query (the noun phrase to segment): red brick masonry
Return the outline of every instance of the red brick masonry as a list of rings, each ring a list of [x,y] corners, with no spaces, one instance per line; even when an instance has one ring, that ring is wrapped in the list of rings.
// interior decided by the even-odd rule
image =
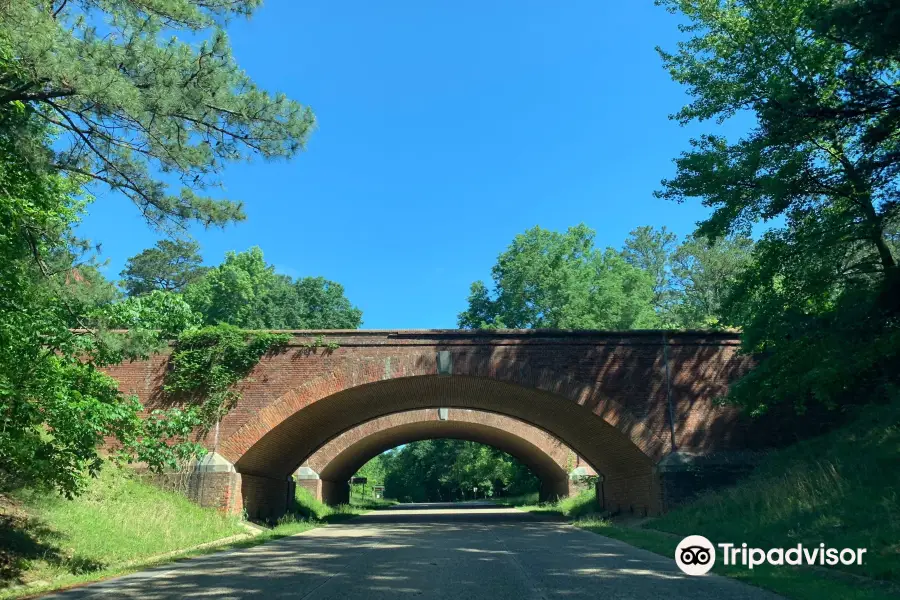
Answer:
[[[242,499],[229,505],[241,505],[252,516],[283,512],[291,474],[324,444],[362,423],[403,411],[443,407],[463,408],[496,413],[531,424],[565,443],[603,476],[602,500],[613,509],[659,512],[669,503],[657,465],[673,452],[688,456],[747,449],[760,441],[736,409],[719,407],[712,402],[727,392],[728,385],[752,367],[752,360],[738,354],[739,339],[733,334],[698,332],[492,331],[427,330],[423,331],[293,331],[295,341],[281,354],[264,358],[241,387],[243,398],[204,443],[233,464],[241,479]],[[167,404],[159,390],[167,367],[166,354],[145,361],[123,364],[108,371],[120,381],[122,392],[137,394],[150,410]],[[305,347],[318,336],[338,344],[337,350]],[[447,364],[446,374],[438,374],[439,352]]]
[[[519,420],[494,413],[464,409],[447,409],[443,421],[438,409],[423,409],[392,414],[369,421],[343,433],[320,448],[306,461],[298,475],[298,483],[311,491],[319,499],[331,504],[347,503],[348,479],[367,462],[385,450],[417,440],[445,438],[469,440],[494,446],[519,459],[541,480],[541,497],[547,500],[570,495],[570,471],[585,464],[572,450],[561,441],[542,430]],[[586,474],[594,474],[590,469]]]

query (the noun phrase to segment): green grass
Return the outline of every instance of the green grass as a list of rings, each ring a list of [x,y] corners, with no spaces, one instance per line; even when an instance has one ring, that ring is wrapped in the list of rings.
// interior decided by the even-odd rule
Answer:
[[[762,548],[820,544],[832,547],[868,548],[862,566],[835,566],[853,574],[900,583],[900,401],[891,405],[867,407],[856,421],[824,436],[797,444],[768,456],[750,477],[736,486],[700,497],[694,502],[651,522],[645,526],[679,535],[700,534],[715,542],[743,542]]]
[[[581,491],[578,495],[568,497],[552,502],[537,502],[537,493],[517,497],[496,499],[497,503],[515,507],[524,511],[547,515],[555,515],[567,518],[577,518],[597,512],[598,508],[595,491],[592,487]]]
[[[90,482],[84,494],[73,500],[67,500],[52,493],[21,490],[5,498],[0,526],[0,597],[4,597],[4,588],[38,582],[76,581],[105,576],[110,570],[162,554],[241,534],[247,533],[238,520],[198,506],[177,494],[163,491],[139,481],[127,472],[107,466],[98,479]]]
[[[374,510],[394,506],[399,503],[395,500],[367,497],[358,497],[356,494],[350,497],[350,505],[357,508],[365,510]]]
[[[539,504],[539,493],[536,491],[531,493],[515,496],[494,497],[489,500],[500,505],[520,507],[525,506],[533,506]]]
[[[261,527],[253,536],[238,518],[225,516],[212,509],[201,508],[180,495],[143,483],[128,470],[106,466],[98,479],[91,481],[84,494],[72,500],[33,490],[21,490],[0,500],[0,599],[28,596],[108,578],[189,557],[227,549],[247,547],[307,531],[328,523],[347,519],[379,506],[391,505],[391,501],[373,501],[330,507],[316,500],[302,488],[298,488],[295,511],[283,517],[272,527]]]
[[[86,584],[127,574],[159,565],[172,563],[189,558],[226,550],[255,546],[266,542],[301,533],[322,525],[323,523],[297,519],[289,516],[280,520],[276,527],[264,528],[255,536],[237,539],[230,537],[215,541],[201,548],[191,548],[145,559],[106,567],[101,570],[62,576],[53,580],[32,582],[32,586],[0,589],[0,600],[19,598],[30,598],[52,591]]]
[[[293,515],[288,515],[287,519],[305,520],[323,523],[335,522],[351,518],[369,511],[372,507],[345,504],[334,506],[330,506],[316,499],[309,491],[297,485],[295,496],[295,505],[292,511]]]

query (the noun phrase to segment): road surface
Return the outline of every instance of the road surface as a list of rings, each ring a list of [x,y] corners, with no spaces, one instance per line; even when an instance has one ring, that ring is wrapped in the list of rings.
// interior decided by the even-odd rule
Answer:
[[[373,512],[356,519],[254,547],[209,555],[48,596],[65,600],[127,598],[150,600],[249,598],[315,600],[445,599],[540,600],[557,598],[567,600],[593,599],[614,600],[652,599],[683,600],[774,600],[778,596],[717,576],[690,577],[680,573],[674,561],[571,526],[511,509],[471,505],[404,505],[396,509]]]

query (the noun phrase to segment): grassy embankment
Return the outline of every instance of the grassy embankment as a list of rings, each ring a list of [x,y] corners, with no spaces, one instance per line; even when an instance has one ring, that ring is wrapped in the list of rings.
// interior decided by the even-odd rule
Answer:
[[[575,519],[575,525],[672,558],[679,539],[690,534],[703,535],[715,543],[729,542],[763,548],[820,545],[839,548],[868,548],[863,565],[812,568],[762,566],[752,570],[716,565],[714,572],[736,578],[798,600],[863,599],[897,598],[900,581],[900,401],[887,406],[868,406],[853,423],[818,438],[808,440],[769,455],[753,474],[736,486],[705,495],[665,516],[642,523],[640,527],[626,527],[599,516],[576,518],[584,511],[584,503],[578,498],[553,505],[527,506],[523,509],[562,514]]]
[[[577,495],[565,498],[552,502],[538,502],[538,492],[521,496],[496,498],[494,502],[504,506],[512,506],[521,510],[538,514],[563,517],[573,519],[596,513],[595,493],[593,489],[586,489]]]
[[[305,531],[326,523],[348,518],[372,509],[371,502],[361,506],[328,507],[300,490],[294,513],[283,518],[273,527],[250,527],[237,518],[199,507],[178,494],[163,491],[141,482],[127,471],[106,467],[99,478],[90,483],[84,494],[70,501],[50,493],[24,489],[0,499],[0,599],[20,597],[115,576],[186,557],[229,548],[253,545]]]
[[[397,503],[393,501],[370,498],[351,497],[351,504],[344,504],[332,507],[318,500],[304,488],[297,486],[293,514],[280,521],[280,523],[297,519],[323,523],[337,522],[380,508],[386,508]]]

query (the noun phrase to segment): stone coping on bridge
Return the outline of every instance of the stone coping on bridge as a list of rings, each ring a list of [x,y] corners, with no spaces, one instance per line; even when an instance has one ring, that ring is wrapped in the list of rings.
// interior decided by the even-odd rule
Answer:
[[[453,330],[433,329],[429,330],[274,330],[270,332],[288,334],[296,338],[287,343],[287,347],[302,347],[311,348],[309,342],[319,338],[326,342],[334,342],[340,347],[440,345],[445,346],[540,346],[544,345],[591,346],[658,346],[662,343],[671,346],[739,346],[741,342],[738,334],[726,332],[649,330],[619,331],[540,329],[530,330]]]
[[[322,337],[326,336],[353,337],[383,337],[401,339],[464,339],[479,338],[483,344],[485,338],[507,338],[511,339],[528,338],[552,339],[557,338],[628,338],[651,339],[656,344],[662,335],[671,342],[675,342],[679,339],[704,340],[716,340],[720,343],[740,344],[740,332],[720,330],[675,330],[653,329],[612,330],[569,329],[537,328],[539,329],[362,329],[251,329],[243,330],[249,333],[264,333],[289,334],[295,337]],[[127,333],[129,329],[109,329],[109,333]],[[92,331],[87,329],[70,329],[74,332],[81,333]]]
[[[636,330],[622,331],[543,329],[522,330],[516,329],[486,330],[419,329],[323,330],[314,329],[310,330],[245,330],[249,333],[270,333],[291,335],[294,339],[287,342],[286,348],[304,348],[315,353],[333,351],[324,345],[332,342],[339,347],[410,346],[422,346],[439,345],[449,347],[474,346],[551,346],[556,345],[610,347],[623,346],[632,347],[666,345],[670,346],[717,347],[740,346],[740,336],[734,332],[693,330],[687,331],[663,330]],[[314,342],[320,338],[324,344],[318,347]],[[113,332],[124,333],[128,330],[109,330]],[[167,345],[171,348],[175,344],[173,340]],[[168,348],[162,350],[163,355],[169,352]]]
[[[739,331],[711,330],[678,330],[656,329],[611,330],[572,329],[536,328],[538,329],[282,329],[250,330],[246,331],[262,331],[274,333],[286,333],[296,335],[341,335],[386,336],[461,337],[650,337],[665,335],[672,337],[709,337],[739,339]]]

